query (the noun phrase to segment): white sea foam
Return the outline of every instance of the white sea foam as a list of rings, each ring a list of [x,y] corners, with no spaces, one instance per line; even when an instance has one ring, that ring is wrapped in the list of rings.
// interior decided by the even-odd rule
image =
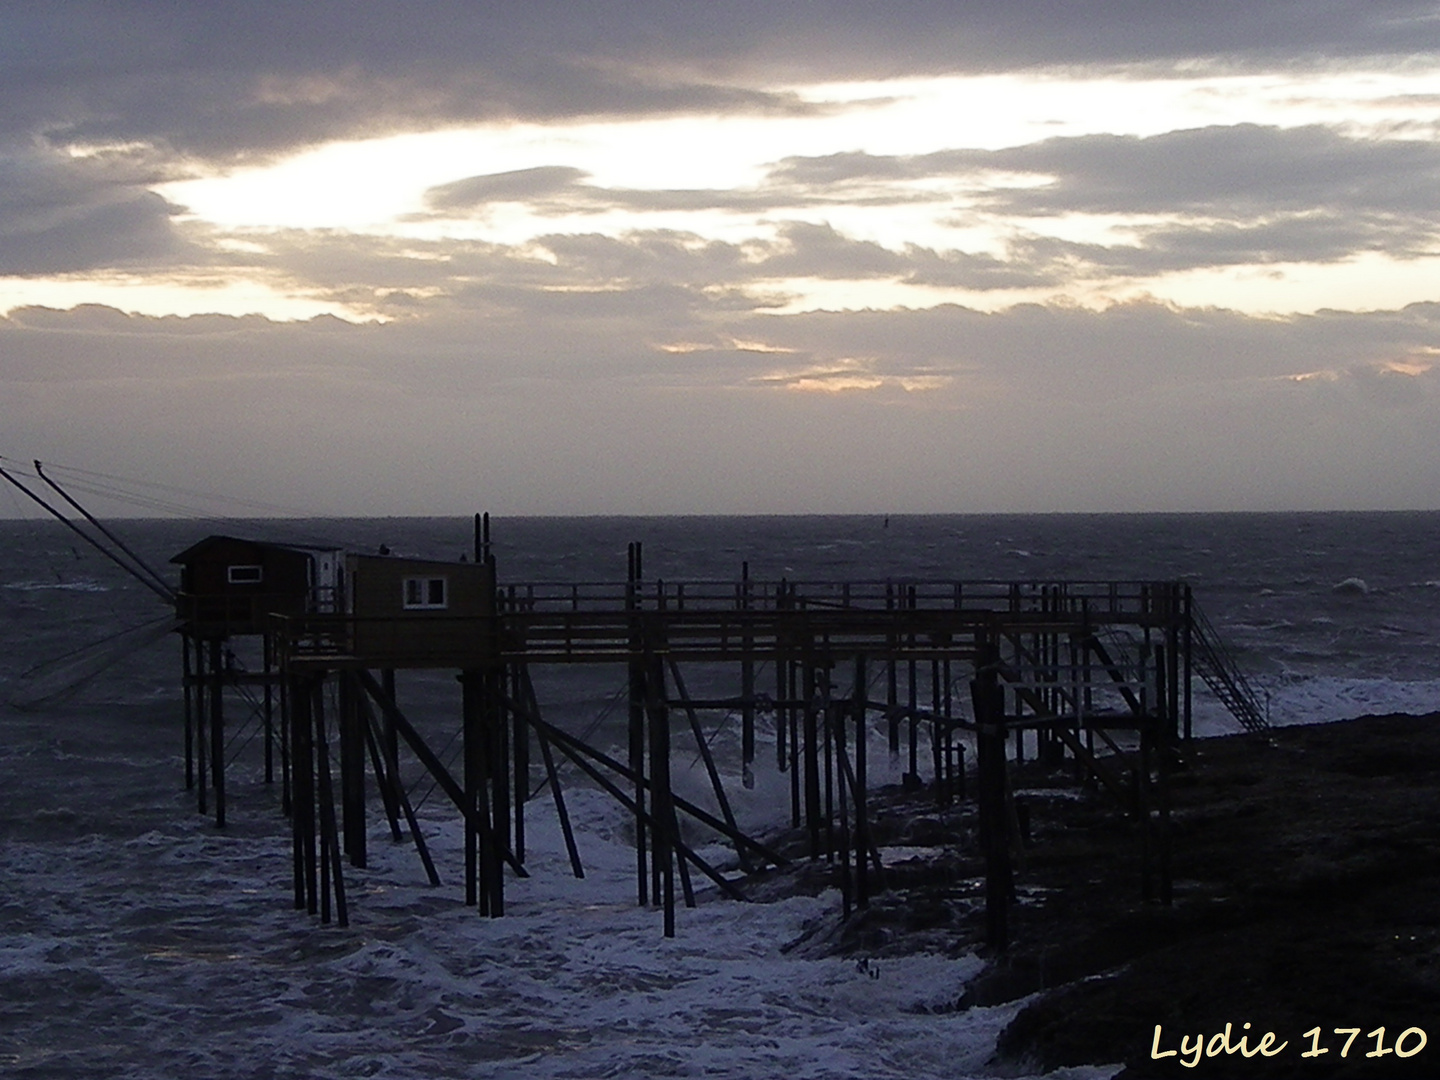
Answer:
[[[458,827],[434,799],[425,825],[446,884],[429,888],[413,850],[372,829],[370,870],[347,870],[353,927],[326,927],[290,906],[290,847],[274,794],[254,782],[254,746],[233,766],[229,832],[219,835],[180,790],[173,652],[85,690],[122,707],[23,717],[0,712],[0,1009],[0,1074],[126,1077],[617,1077],[670,1075],[952,1078],[984,1074],[996,1034],[1020,1006],[947,1012],[979,960],[926,955],[867,964],[783,950],[818,920],[839,920],[834,894],[744,906],[703,893],[699,908],[678,911],[679,938],[663,939],[659,913],[634,906],[633,859],[624,812],[602,794],[567,785],[588,877],[574,880],[545,795],[529,819],[529,880],[508,882],[506,917],[490,921],[461,906]],[[1404,544],[1387,539],[1394,520],[1320,519],[1301,553],[1285,529],[1253,521],[1107,519],[1098,530],[1081,521],[894,520],[880,550],[839,544],[833,522],[746,524],[743,543],[722,523],[549,523],[501,566],[508,581],[549,573],[563,552],[567,579],[612,580],[623,570],[625,541],[662,531],[646,565],[679,576],[726,576],[747,556],[759,577],[1005,577],[1025,558],[1026,573],[1091,578],[1186,577],[1263,694],[1275,724],[1336,720],[1369,712],[1428,712],[1440,707],[1431,605],[1404,581],[1436,586],[1432,517],[1416,521]],[[44,554],[13,542],[7,548],[5,603],[18,614],[5,641],[4,677],[109,632],[133,587],[109,567],[88,568],[83,579],[54,583]],[[715,740],[737,816],[752,827],[785,815],[789,778],[760,767],[753,791],[738,784],[734,723]],[[369,538],[436,555],[458,543],[444,521],[357,525]],[[143,534],[145,554],[159,563],[198,538],[193,524],[155,523]],[[1219,703],[1197,688],[1196,729],[1202,735],[1241,730]],[[868,763],[872,783],[897,782],[908,757],[889,758],[878,724]],[[676,752],[676,785],[703,800],[705,769]],[[555,695],[578,716],[595,714],[597,694],[563,682]],[[1358,569],[1373,588],[1350,597],[1330,591]],[[720,845],[695,836],[707,858],[734,864]],[[1111,1075],[1101,1067],[1055,1073],[1070,1080]],[[960,560],[955,534],[969,537]],[[919,756],[928,777],[928,740]]]
[[[1440,711],[1440,679],[1403,680],[1384,678],[1347,678],[1335,676],[1290,675],[1251,681],[1274,726],[1342,721],[1364,715],[1396,713],[1423,714]],[[1194,729],[1198,736],[1225,735],[1241,730],[1237,722],[1216,699],[1205,693],[1197,693],[1194,700]]]
[[[23,592],[44,592],[48,591],[104,593],[110,591],[109,587],[96,581],[88,579],[52,582],[34,580],[4,583],[0,588]]]
[[[952,1078],[986,1075],[996,1036],[1021,1005],[953,1011],[964,985],[983,966],[979,958],[923,955],[867,963],[785,952],[816,921],[838,920],[838,895],[741,905],[702,890],[699,907],[678,910],[678,937],[664,939],[659,912],[634,905],[634,851],[625,841],[625,812],[603,792],[566,788],[587,877],[573,878],[558,825],[545,799],[536,802],[528,819],[528,879],[508,879],[506,916],[487,919],[460,904],[458,822],[445,815],[424,820],[446,884],[431,889],[410,844],[393,844],[383,823],[370,829],[370,869],[346,869],[352,926],[325,927],[289,905],[290,853],[272,791],[237,779],[231,802],[231,830],[222,834],[170,796],[131,807],[136,827],[127,839],[82,835],[9,844],[0,853],[0,871],[9,886],[0,945],[0,997],[7,1002],[0,1065],[58,1074],[352,1077],[642,1077],[657,1076]],[[136,763],[106,761],[111,814],[125,814],[125,784],[142,780]],[[1111,1076],[1108,1066],[1056,1074],[1085,1079]],[[771,797],[763,778],[753,800]]]

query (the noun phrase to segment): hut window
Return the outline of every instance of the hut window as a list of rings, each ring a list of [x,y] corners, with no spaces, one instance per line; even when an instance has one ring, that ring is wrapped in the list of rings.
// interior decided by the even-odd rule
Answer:
[[[263,579],[262,565],[231,565],[227,567],[227,582],[231,584],[253,584],[260,583]]]
[[[443,609],[448,606],[447,595],[447,579],[443,577],[433,577],[427,578],[414,577],[403,579],[403,607],[407,609]]]

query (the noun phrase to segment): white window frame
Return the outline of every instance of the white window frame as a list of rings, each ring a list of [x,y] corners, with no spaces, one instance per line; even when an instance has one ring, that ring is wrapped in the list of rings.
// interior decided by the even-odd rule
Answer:
[[[227,566],[226,576],[228,584],[259,584],[263,582],[263,567],[258,564],[232,564]]]
[[[406,610],[443,610],[448,608],[448,578],[444,576],[413,576],[402,579],[402,607]],[[435,597],[437,584],[439,593],[438,601]]]

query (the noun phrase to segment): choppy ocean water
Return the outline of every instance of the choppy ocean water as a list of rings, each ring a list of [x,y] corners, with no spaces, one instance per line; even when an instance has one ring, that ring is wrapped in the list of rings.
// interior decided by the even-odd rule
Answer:
[[[460,905],[457,825],[435,798],[421,811],[446,884],[429,888],[411,848],[391,845],[382,819],[372,825],[372,869],[350,873],[352,928],[322,928],[290,907],[288,841],[275,790],[259,783],[259,742],[240,733],[233,747],[231,825],[223,834],[195,813],[183,785],[176,641],[163,636],[47,710],[0,709],[0,1074],[28,1077],[503,1076],[570,1077],[681,1075],[951,1078],[982,1074],[996,1034],[1016,1008],[940,1013],[980,962],[924,956],[879,963],[877,978],[848,961],[781,952],[812,920],[839,915],[834,895],[744,906],[717,900],[680,913],[680,937],[664,941],[656,914],[634,908],[623,810],[571,779],[587,880],[571,879],[553,815],[538,801],[528,824],[532,878],[507,885],[508,916],[486,921]],[[1264,696],[1275,724],[1338,719],[1370,712],[1440,710],[1440,513],[1347,514],[496,520],[493,537],[502,581],[623,580],[627,541],[644,541],[647,578],[733,578],[747,560],[752,577],[804,579],[1184,579]],[[26,687],[25,671],[164,614],[155,598],[53,522],[0,521],[0,699]],[[119,522],[123,537],[157,565],[210,531],[453,559],[470,545],[468,520],[387,519],[207,524],[183,521]],[[603,672],[558,675],[545,690],[556,722],[583,729],[617,689]],[[418,678],[400,689],[439,734],[453,716],[453,686]],[[738,811],[754,824],[784,819],[780,781],[762,775]],[[1202,733],[1234,730],[1222,711],[1201,699],[1197,714]]]

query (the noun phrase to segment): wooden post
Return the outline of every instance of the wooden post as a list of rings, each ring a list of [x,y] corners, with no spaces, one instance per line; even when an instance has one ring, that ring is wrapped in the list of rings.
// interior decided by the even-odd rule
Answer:
[[[651,650],[655,648],[655,641],[648,628],[642,627],[642,669],[647,727],[649,739],[649,765],[652,784],[651,791],[652,824],[651,828],[652,850],[650,884],[652,904],[664,906],[664,880],[667,872],[666,853],[673,850],[671,843],[673,837],[665,833],[665,824],[660,787],[662,779],[657,772],[656,752],[657,738],[661,737],[655,730],[658,715],[653,705],[657,695],[664,697],[663,671],[661,683],[656,684],[654,665],[651,659]],[[663,581],[656,581],[657,605],[663,605],[664,587]],[[668,771],[668,717],[665,735],[665,759]]]
[[[465,890],[466,906],[478,907],[481,914],[489,914],[489,891],[482,877],[489,865],[478,825],[479,815],[485,803],[484,782],[485,761],[481,697],[481,675],[476,669],[466,669],[459,677],[462,688],[462,723],[463,791]]]
[[[942,689],[940,659],[931,658],[931,742],[932,774],[934,779],[937,802],[943,806],[943,786],[941,782],[940,738],[940,718],[943,714],[942,709]],[[932,636],[931,641],[932,646],[938,644]]]
[[[908,775],[912,784],[919,787],[918,758],[918,733],[919,727],[918,692],[918,661],[912,657],[907,663],[908,760]],[[915,590],[912,585],[908,590],[909,610],[913,612],[915,605]],[[917,643],[913,629],[908,635],[908,645],[912,651]]]
[[[274,662],[273,638],[268,629],[262,636],[263,700],[262,707],[264,750],[264,780],[266,784],[272,784],[274,779],[274,698],[272,683]]]
[[[194,697],[193,674],[191,659],[192,637],[188,630],[181,633],[182,649],[182,677],[184,724],[185,782],[187,790],[193,789],[195,781],[194,754]]]
[[[818,718],[817,714],[818,670],[812,653],[806,654],[803,680],[805,693],[803,725],[804,818],[809,834],[811,859],[819,858],[820,850],[821,807],[820,800],[820,780],[818,750]]]
[[[824,820],[826,860],[833,862],[836,852],[835,732],[833,714],[835,707],[832,697],[834,687],[832,674],[834,662],[830,655],[827,639],[826,650],[822,667],[821,705],[823,721],[821,729],[821,750],[824,768]]]
[[[668,666],[678,700],[684,709],[699,754],[705,766],[717,804],[730,830],[737,833],[739,829],[712,752],[703,732],[698,713],[690,699],[678,664],[671,656],[668,660]],[[737,857],[742,870],[748,872],[751,868],[749,857],[741,845],[736,845]],[[680,865],[684,867],[683,859]]]
[[[207,736],[210,684],[206,668],[207,650],[204,643],[196,638],[194,658],[195,710],[194,714],[195,730],[196,800],[198,812],[202,815],[208,814],[208,761],[210,756]]]
[[[851,866],[851,851],[850,800],[847,793],[846,777],[843,768],[837,768],[837,801],[838,819],[835,823],[834,832],[838,833],[838,853],[840,857],[840,877],[842,900],[842,920],[848,920],[852,912],[853,898],[853,884]],[[830,742],[833,746],[833,757],[838,764],[845,760],[847,737],[847,718],[851,710],[842,707],[840,703],[826,709],[826,728],[831,734]],[[832,837],[831,848],[833,861],[836,845]],[[827,761],[832,755],[827,755]]]
[[[526,835],[525,830],[525,809],[529,798],[530,746],[529,726],[521,712],[512,711],[513,778],[513,800],[514,840],[512,849],[517,859],[523,864],[525,858]],[[511,683],[514,700],[525,701],[523,690],[526,684],[523,664],[514,664],[511,670]]]
[[[642,654],[643,644],[639,619],[641,555],[639,542],[631,542],[627,548],[628,562],[625,605],[631,621],[627,675],[629,711],[628,738],[629,767],[634,778],[634,786],[637,904],[645,907],[649,901],[649,870],[647,856],[645,771],[645,671]]]
[[[495,917],[503,915],[503,893],[502,846],[496,836],[490,814],[495,702],[492,672],[486,669],[467,669],[459,676],[462,686],[463,813],[465,817],[466,904],[477,907],[480,914]]]
[[[894,632],[887,634],[886,689],[886,712],[889,753],[893,762],[898,759],[900,747],[900,715],[898,701],[898,668],[895,652],[899,644],[900,636]],[[886,584],[886,609],[893,612],[896,601],[893,585]]]
[[[1157,850],[1159,901],[1169,907],[1173,900],[1173,887],[1171,865],[1168,765],[1175,734],[1174,714],[1171,710],[1174,686],[1171,681],[1175,658],[1170,647],[1159,647],[1156,659],[1157,699],[1165,714],[1156,718],[1152,740],[1153,765],[1156,775],[1154,794],[1156,805],[1155,836]],[[1149,811],[1147,807],[1147,827],[1149,824]]]
[[[655,887],[656,899],[663,906],[664,937],[675,937],[675,899],[674,894],[676,819],[671,789],[669,719],[664,690],[665,683],[664,660],[658,653],[650,653],[647,668],[647,703],[649,707],[650,769],[652,788]],[[653,648],[656,643],[653,636],[646,643]]]
[[[282,813],[287,816],[293,815],[292,786],[292,766],[290,730],[292,722],[291,716],[292,680],[282,667],[280,687],[280,723],[279,742],[282,790],[281,799]]]
[[[481,804],[482,849],[490,860],[482,875],[482,883],[488,881],[490,895],[488,907],[492,918],[504,915],[504,871],[501,852],[510,851],[508,727],[503,704],[504,670],[501,665],[492,663],[484,671],[484,696],[482,704],[484,751],[484,783],[488,785],[491,800],[489,806]],[[489,828],[484,829],[487,815]]]
[[[440,885],[440,879],[428,850],[428,846],[398,772],[398,763],[393,767],[386,762],[386,754],[380,742],[385,729],[381,728],[371,707],[371,698],[364,693],[364,679],[353,670],[346,674],[352,679],[366,729],[368,744],[377,778],[385,799],[392,826],[392,838],[397,841],[402,840],[398,819],[403,812],[416,849],[431,885]],[[393,706],[393,697],[386,693],[384,698]],[[388,730],[395,732],[395,725],[391,723]]]
[[[953,736],[953,708],[951,682],[951,661],[947,655],[941,662],[942,682],[942,725],[938,733],[942,764],[948,767],[950,754],[950,746]],[[941,786],[942,806],[949,806],[953,800],[953,792],[948,774]],[[948,633],[943,638],[943,644],[948,648],[951,644]]]
[[[1003,695],[998,678],[999,652],[993,637],[986,632],[977,635],[976,677],[971,686],[977,725],[978,788],[981,839],[986,861],[986,912],[987,942],[992,949],[1003,953],[1008,947],[1008,910],[1012,886],[1009,856],[1009,835],[1005,805],[1006,771]]]
[[[337,718],[338,752],[340,767],[341,809],[343,817],[344,849],[353,866],[364,868],[367,862],[366,829],[365,739],[357,692],[353,680],[342,671],[338,683],[339,714]]]
[[[513,850],[510,814],[511,796],[510,725],[507,721],[505,706],[505,667],[493,661],[486,669],[485,719],[488,730],[487,749],[488,778],[491,796],[491,822],[498,850]]]
[[[225,674],[222,658],[222,639],[216,638],[210,641],[210,715],[211,769],[215,808],[215,825],[222,829],[226,823],[225,761],[225,738],[223,704],[223,682]]]
[[[373,711],[354,672],[348,669],[340,671],[340,677],[348,686],[357,714],[357,720],[364,746],[368,751],[373,772],[390,828],[393,841],[400,842],[403,838],[400,821],[400,791],[398,787],[398,779],[386,766],[377,735]]]
[[[785,703],[792,694],[787,693],[787,673],[791,663],[788,653],[788,642],[777,617],[775,633],[776,647],[774,666],[776,678],[776,691],[774,701],[774,717],[776,744],[776,765],[779,772],[784,773],[788,768],[787,731],[791,711]],[[784,608],[784,598],[785,583],[782,578],[774,599],[774,607],[777,614]]]
[[[1192,740],[1192,681],[1193,601],[1191,585],[1185,584],[1183,590],[1183,736],[1187,744]]]
[[[323,682],[316,678],[306,678],[295,683],[295,706],[292,721],[293,790],[294,808],[292,816],[297,836],[300,840],[305,906],[310,915],[316,915],[319,909],[319,888],[314,747],[314,729],[317,716],[323,724]]]
[[[290,726],[293,796],[291,807],[292,850],[294,878],[294,904],[297,909],[306,907],[310,893],[308,886],[308,868],[310,863],[313,838],[307,831],[309,816],[313,811],[313,805],[305,794],[306,771],[303,767],[305,736],[301,732],[308,732],[311,721],[311,693],[307,682],[297,675],[290,675],[287,695],[293,706]]]
[[[348,926],[348,912],[343,877],[340,842],[338,832],[324,711],[322,707],[315,710],[315,749],[320,819],[321,865],[320,882],[321,898],[321,921],[327,924],[330,920],[332,894],[338,923],[342,928]]]
[[[755,685],[754,640],[747,623],[742,638],[741,687],[742,707],[742,782],[745,789],[753,789],[755,782],[753,763],[755,756]],[[742,566],[740,606],[745,612],[751,608],[751,595],[748,560]]]
[[[391,715],[382,709],[380,719],[382,740],[381,745],[388,773],[395,778],[395,783],[399,786],[399,735]],[[398,705],[395,668],[386,668],[381,670],[381,684],[386,698],[391,702]]]
[[[855,789],[853,795],[855,812],[856,892],[857,906],[863,910],[869,906],[868,856],[870,845],[868,818],[866,696],[866,659],[864,654],[857,654],[855,661],[854,717],[855,729]],[[889,669],[893,676],[894,668],[892,659]]]

